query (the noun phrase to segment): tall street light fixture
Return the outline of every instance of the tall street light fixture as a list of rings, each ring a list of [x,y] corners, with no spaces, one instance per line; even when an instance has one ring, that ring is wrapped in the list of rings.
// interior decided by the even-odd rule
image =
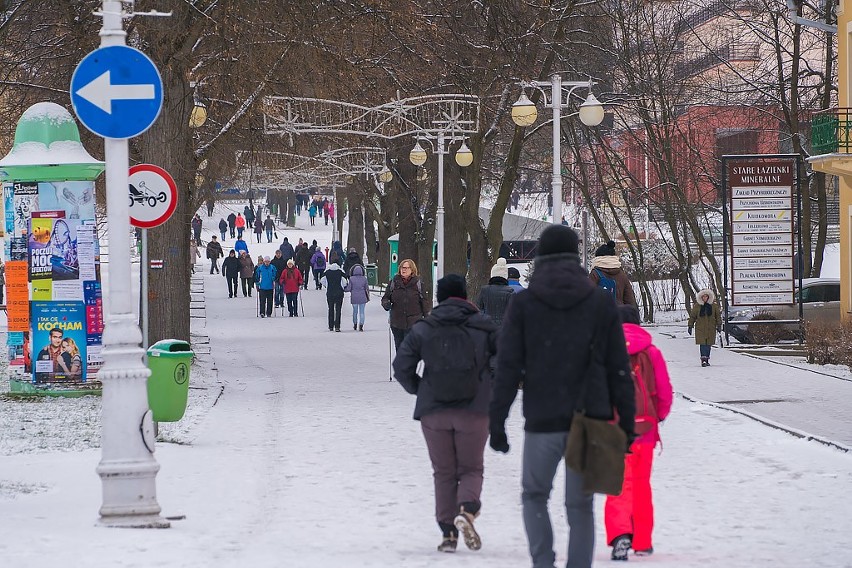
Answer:
[[[598,126],[604,119],[604,108],[591,92],[593,81],[562,81],[561,75],[553,74],[550,82],[540,81],[523,82],[522,87],[531,87],[539,89],[544,96],[546,104],[548,95],[544,88],[550,86],[550,106],[553,112],[553,132],[552,215],[552,222],[559,225],[562,220],[562,206],[563,198],[562,194],[561,155],[561,112],[563,108],[569,108],[572,95],[577,88],[589,88],[589,93],[584,102],[580,105],[578,114],[582,123],[587,126]],[[518,126],[527,127],[535,123],[537,116],[537,110],[535,105],[523,92],[512,108],[512,119]],[[567,94],[563,102],[563,88],[568,88]]]
[[[438,158],[438,197],[436,227],[436,238],[438,245],[436,280],[442,278],[444,274],[444,176],[444,156],[449,153],[445,145],[447,133],[439,130],[436,137],[436,145],[431,147]],[[462,143],[455,155],[456,163],[461,167],[467,167],[473,163],[473,154],[462,138]],[[419,139],[409,154],[409,159],[414,166],[422,166],[427,161],[427,153],[420,143],[421,139]],[[455,133],[451,130],[449,139],[450,143],[457,140]],[[423,138],[428,144],[432,145],[428,138]]]

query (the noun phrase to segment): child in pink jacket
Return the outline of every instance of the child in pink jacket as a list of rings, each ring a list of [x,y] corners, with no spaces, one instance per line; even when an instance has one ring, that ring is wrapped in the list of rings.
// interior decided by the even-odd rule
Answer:
[[[660,439],[658,426],[654,423],[651,428],[635,440],[631,447],[631,452],[625,456],[625,472],[623,488],[620,495],[607,497],[605,507],[605,521],[608,544],[613,547],[612,560],[627,560],[630,547],[638,557],[652,554],[653,506],[650,480],[655,446]],[[662,422],[669,414],[673,398],[673,392],[665,362],[661,353],[653,344],[650,334],[640,327],[639,312],[633,305],[621,305],[619,309],[628,352],[631,357],[642,351],[646,352],[655,376],[647,378],[655,387],[652,397],[658,422]],[[641,385],[635,385],[638,391]],[[634,381],[642,380],[634,377]]]

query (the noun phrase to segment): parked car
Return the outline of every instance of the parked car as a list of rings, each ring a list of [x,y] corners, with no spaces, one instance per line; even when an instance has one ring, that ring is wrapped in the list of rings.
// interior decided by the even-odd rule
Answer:
[[[729,334],[742,343],[762,343],[770,340],[797,339],[800,333],[799,324],[768,324],[759,322],[770,320],[799,320],[799,297],[802,301],[804,322],[840,323],[840,278],[812,278],[803,280],[801,293],[797,290],[794,296],[795,303],[786,305],[731,308],[727,328]]]

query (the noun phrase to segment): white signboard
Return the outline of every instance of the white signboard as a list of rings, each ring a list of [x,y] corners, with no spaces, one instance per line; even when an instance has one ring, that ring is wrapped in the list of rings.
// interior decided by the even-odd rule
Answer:
[[[733,244],[735,245],[792,245],[792,233],[775,233],[773,234],[733,234]]]
[[[789,257],[791,267],[793,251],[792,245],[768,245],[764,246],[748,245],[744,246],[733,246],[734,263],[738,258],[753,257],[781,257],[785,256]]]
[[[737,211],[751,209],[785,209],[792,210],[792,205],[791,198],[763,198],[759,199],[741,198],[732,200],[732,211]]]
[[[734,213],[733,220],[734,222],[743,221],[763,221],[767,222],[787,220],[787,221],[791,220],[791,211],[789,210],[742,210]]]
[[[792,268],[792,257],[788,255],[786,256],[762,257],[742,257],[733,259],[733,269],[754,269],[785,268]]]
[[[792,281],[760,281],[748,282],[742,281],[738,282],[735,280],[733,290],[735,293],[742,292],[793,292],[793,285]]]
[[[792,283],[792,268],[787,269],[735,269],[733,275],[735,280],[747,281],[762,280],[780,280],[789,279]]]
[[[788,304],[793,304],[793,296],[792,292],[771,292],[769,293],[742,293],[733,295],[734,301],[734,305],[739,306],[779,305]]]
[[[789,221],[771,222],[734,222],[732,226],[734,234],[759,233],[788,233],[792,231],[792,222],[788,220]]]
[[[771,198],[792,197],[792,187],[732,187],[732,199],[745,198]]]

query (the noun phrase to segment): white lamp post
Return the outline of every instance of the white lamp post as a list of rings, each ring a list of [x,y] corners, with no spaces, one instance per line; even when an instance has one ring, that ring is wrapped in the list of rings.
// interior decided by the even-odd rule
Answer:
[[[444,217],[445,213],[444,204],[444,157],[448,152],[445,145],[446,135],[445,131],[438,131],[436,144],[433,148],[438,157],[438,196],[436,226],[436,239],[438,243],[438,260],[436,274],[436,280],[442,278],[444,274]],[[462,139],[462,143],[455,155],[456,163],[463,168],[473,164],[473,153]],[[409,158],[412,164],[416,166],[421,166],[426,162],[427,153],[418,140],[414,148],[410,151]],[[456,140],[455,136],[451,134],[450,141]]]
[[[562,203],[561,146],[561,112],[563,108],[568,108],[571,96],[576,88],[587,87],[590,91],[585,101],[581,104],[578,112],[581,122],[587,126],[597,126],[604,120],[604,106],[591,94],[592,81],[571,81],[563,82],[560,74],[553,74],[550,82],[534,81],[524,84],[540,89],[547,100],[547,94],[542,88],[550,86],[550,103],[553,113],[553,136],[552,198],[553,202],[552,219],[553,224],[560,224],[562,220]],[[518,126],[525,127],[533,125],[537,118],[537,111],[535,106],[523,91],[517,102],[512,106],[512,119]],[[564,104],[562,98],[562,87],[569,87]]]

